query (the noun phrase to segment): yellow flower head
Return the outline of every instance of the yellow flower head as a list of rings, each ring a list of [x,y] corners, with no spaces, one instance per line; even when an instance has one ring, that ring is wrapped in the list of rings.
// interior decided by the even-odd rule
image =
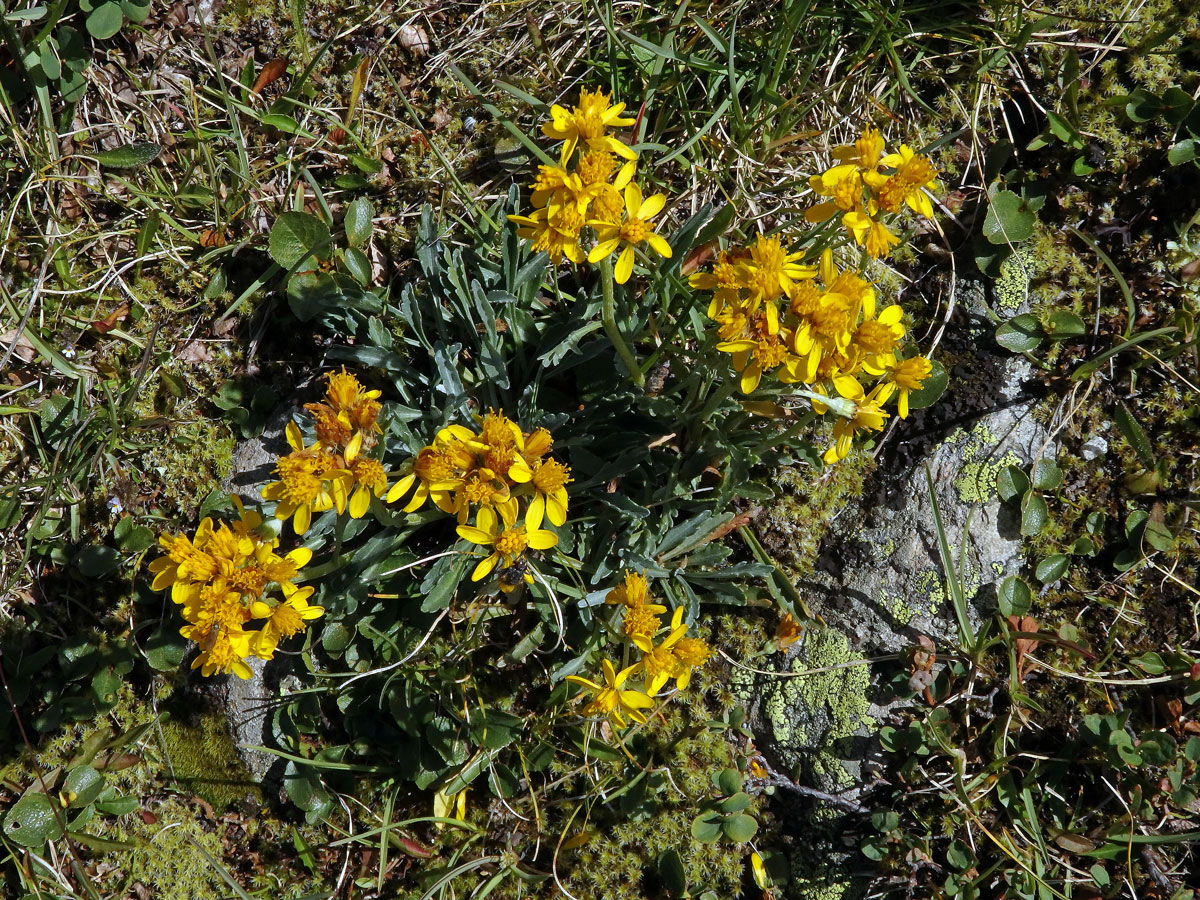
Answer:
[[[637,668],[636,664],[625,669],[618,673],[611,662],[605,658],[602,663],[603,684],[578,676],[567,676],[566,680],[584,686],[592,692],[592,698],[583,708],[582,713],[586,716],[606,716],[618,727],[624,727],[626,716],[636,722],[646,723],[645,715],[640,711],[654,706],[654,700],[642,691],[622,689],[622,685]]]
[[[789,253],[785,251],[779,237],[759,234],[754,245],[750,246],[748,256],[737,263],[739,282],[750,291],[752,302],[772,302],[788,290],[793,281],[812,277],[815,273],[815,267],[800,265],[798,261],[805,255],[802,251]]]
[[[500,563],[504,567],[513,566],[527,549],[544,550],[556,546],[558,538],[553,532],[537,529],[527,529],[525,524],[517,524],[517,506],[515,498],[505,503],[479,509],[474,526],[458,525],[457,532],[460,537],[480,546],[492,548],[492,552],[477,564],[472,574],[472,581],[478,581],[484,578]]]
[[[297,534],[304,534],[310,525],[312,513],[336,507],[339,514],[345,511],[349,489],[354,484],[354,476],[350,471],[340,468],[336,459],[318,444],[310,448],[304,447],[302,435],[294,422],[289,422],[286,429],[287,439],[294,452],[278,459],[276,469],[280,480],[266,485],[261,493],[264,499],[277,502],[275,517],[281,519],[293,518],[293,526]]]
[[[666,196],[660,193],[644,199],[640,188],[634,181],[625,186],[625,219],[618,224],[600,220],[591,222],[597,233],[597,243],[587,256],[588,262],[595,263],[609,257],[621,244],[625,244],[613,271],[616,283],[624,284],[632,274],[635,245],[646,243],[663,258],[670,258],[672,254],[670,246],[660,235],[653,231],[651,221],[665,206]]]
[[[901,360],[886,373],[887,380],[884,394],[889,397],[892,391],[898,391],[899,395],[897,412],[900,418],[907,418],[909,411],[909,396],[913,391],[920,390],[924,381],[932,372],[932,362],[923,356],[915,356],[909,359]]]
[[[549,138],[566,141],[563,151],[564,158],[569,158],[580,141],[592,151],[609,151],[624,159],[635,159],[635,153],[622,142],[606,134],[607,128],[633,125],[635,120],[621,117],[625,103],[610,104],[608,95],[602,91],[590,91],[582,89],[579,104],[570,110],[556,104],[551,107],[551,121],[542,125],[542,132]]]

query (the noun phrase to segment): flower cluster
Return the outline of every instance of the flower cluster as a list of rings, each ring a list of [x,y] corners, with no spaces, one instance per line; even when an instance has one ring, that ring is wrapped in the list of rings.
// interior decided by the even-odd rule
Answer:
[[[459,424],[440,429],[431,445],[422,448],[387,495],[389,504],[411,494],[402,510],[412,513],[429,501],[444,512],[456,516],[458,536],[491,551],[476,566],[471,579],[478,582],[499,566],[503,570],[499,581],[502,591],[512,591],[522,579],[532,582],[524,555],[526,549],[545,550],[557,545],[557,535],[541,527],[545,520],[558,527],[566,523],[568,499],[566,485],[571,481],[568,467],[547,455],[553,443],[550,433],[542,427],[527,434],[501,413],[490,411],[479,418],[477,431]]]
[[[170,590],[172,600],[181,606],[186,625],[179,632],[201,648],[192,665],[206,677],[218,672],[231,672],[244,679],[252,673],[245,660],[252,656],[270,660],[280,640],[305,630],[305,622],[322,616],[324,609],[307,603],[315,589],[294,585],[299,570],[311,560],[312,551],[301,547],[281,556],[275,552],[280,541],[265,527],[259,513],[244,508],[239,497],[233,498],[241,518],[231,525],[204,518],[191,539],[185,534],[162,534],[158,540],[166,553],[148,566],[154,574],[153,590]]]
[[[810,186],[817,195],[828,198],[805,212],[806,220],[813,223],[822,222],[839,213],[847,233],[874,258],[885,258],[899,241],[883,221],[883,214],[899,215],[904,205],[928,219],[933,219],[932,204],[926,191],[934,186],[938,173],[928,158],[914,153],[907,145],[901,145],[898,152],[884,155],[884,142],[878,131],[868,126],[853,144],[839,146],[832,151],[837,164],[821,174],[810,177]]]
[[[654,697],[673,679],[678,690],[687,688],[693,670],[707,661],[712,652],[704,640],[687,636],[688,625],[682,622],[683,609],[676,609],[669,626],[657,644],[654,639],[663,629],[659,616],[667,607],[652,602],[644,574],[626,571],[623,582],[606,595],[606,604],[622,606],[621,632],[641,655],[639,660],[618,672],[610,659],[602,660],[602,684],[580,676],[568,676],[567,680],[590,689],[592,696],[581,712],[587,716],[606,716],[618,727],[625,726],[625,717],[643,724],[647,720],[641,711],[654,705]],[[625,688],[624,684],[633,675],[641,681],[641,688]]]
[[[748,248],[720,253],[712,271],[692,275],[691,286],[713,292],[707,314],[718,324],[718,350],[730,354],[744,394],[757,389],[765,372],[773,372],[782,384],[804,384],[816,410],[820,415],[831,410],[839,416],[834,426],[834,443],[825,453],[826,462],[838,461],[847,454],[857,432],[881,430],[888,415],[882,405],[896,395],[900,417],[907,417],[911,392],[918,389],[933,367],[923,356],[903,357],[902,344],[905,334],[901,307],[894,304],[879,310],[873,285],[854,271],[836,267],[831,250],[824,250],[817,266],[800,265],[801,253],[786,252],[778,238],[761,236]],[[868,393],[862,382],[875,382]]]
[[[518,235],[530,241],[534,250],[545,251],[556,264],[565,258],[575,263],[598,263],[620,249],[614,272],[616,283],[625,283],[632,273],[635,247],[644,244],[668,259],[672,252],[666,241],[654,231],[652,220],[664,207],[666,197],[660,193],[646,198],[634,180],[636,153],[619,139],[607,133],[609,128],[634,124],[634,119],[622,118],[624,103],[611,104],[605,92],[582,90],[578,105],[569,110],[556,104],[551,109],[552,119],[541,128],[546,136],[563,141],[559,165],[542,165],[532,188],[533,211],[528,215],[510,215],[508,219],[518,226]],[[595,240],[587,253],[582,245],[590,231]]]
[[[264,499],[277,502],[275,517],[282,519],[292,518],[295,532],[302,535],[310,526],[313,513],[336,508],[339,514],[348,511],[353,518],[363,518],[369,506],[371,495],[381,497],[387,489],[387,478],[382,463],[370,455],[381,430],[377,420],[380,412],[379,391],[366,391],[353,375],[347,374],[344,368],[339,372],[326,374],[328,384],[323,402],[306,404],[305,408],[313,415],[316,443],[306,447],[299,427],[290,421],[285,432],[293,452],[278,458],[276,470],[280,480],[268,484],[261,493]]]

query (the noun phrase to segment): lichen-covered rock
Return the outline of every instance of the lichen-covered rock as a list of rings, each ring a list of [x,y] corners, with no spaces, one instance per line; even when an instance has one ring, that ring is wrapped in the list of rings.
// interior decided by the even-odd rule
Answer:
[[[863,796],[876,732],[892,713],[870,658],[905,652],[923,634],[943,647],[959,644],[959,629],[940,551],[933,509],[936,502],[973,626],[994,612],[996,583],[1021,567],[1019,526],[1015,515],[997,496],[996,475],[1007,464],[1026,466],[1036,458],[1055,455],[1051,435],[1039,419],[1037,397],[1028,389],[1033,369],[1024,359],[989,352],[991,323],[977,314],[967,326],[952,329],[937,355],[950,373],[950,390],[934,408],[913,413],[885,442],[861,497],[849,500],[826,531],[813,569],[792,572],[797,590],[824,624],[809,622],[801,640],[778,662],[779,676],[745,676],[739,686],[751,700],[760,744],[769,761],[803,785],[850,800]],[[811,857],[808,866],[798,859],[791,893],[798,897],[853,896],[851,877],[817,877],[811,866],[844,848],[834,836],[847,825],[845,813],[817,800],[811,806],[802,856]],[[983,291],[966,292],[980,302]]]

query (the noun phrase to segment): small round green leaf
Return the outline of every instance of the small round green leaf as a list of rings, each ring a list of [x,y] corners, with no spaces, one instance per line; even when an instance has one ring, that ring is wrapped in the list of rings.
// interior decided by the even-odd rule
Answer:
[[[1067,570],[1069,563],[1069,558],[1062,554],[1054,554],[1041,561],[1036,567],[1035,574],[1038,580],[1044,584],[1052,583],[1062,577]]]
[[[109,1],[99,5],[88,15],[85,24],[87,31],[93,38],[101,40],[111,38],[120,31],[124,17],[119,3]]]
[[[86,765],[76,767],[69,772],[63,784],[63,790],[69,798],[69,804],[71,808],[82,808],[93,802],[99,795],[105,785],[105,780],[104,776],[91,767]]]
[[[1021,616],[1027,613],[1031,605],[1032,593],[1030,586],[1020,576],[1009,576],[1001,582],[997,591],[998,607],[1002,615],[1009,616]]]
[[[1039,491],[1051,491],[1057,489],[1063,482],[1062,472],[1053,459],[1042,457],[1035,461],[1031,470],[1031,481],[1034,488]]]
[[[983,234],[992,244],[1012,244],[1024,241],[1032,236],[1033,226],[1036,220],[1034,213],[1029,210],[1020,196],[1010,190],[998,190],[992,196],[983,227]]]
[[[661,855],[658,865],[658,869],[664,885],[670,894],[677,897],[685,895],[687,891],[687,884],[686,873],[681,855],[675,850],[667,850]]]
[[[1082,318],[1072,311],[1059,309],[1051,311],[1045,321],[1044,330],[1049,337],[1056,340],[1064,340],[1085,334],[1087,330]]]
[[[121,555],[115,548],[99,545],[93,545],[84,548],[78,553],[75,559],[75,564],[81,574],[88,578],[97,578],[105,576],[117,568],[121,561]]]
[[[1013,352],[1026,352],[1034,350],[1041,342],[1043,335],[1041,327],[1036,317],[1030,314],[1021,314],[1000,325],[995,334],[995,339],[999,345]]]
[[[369,259],[363,251],[354,247],[349,247],[344,252],[344,259],[347,272],[361,285],[369,286],[372,280],[372,269]]]
[[[744,843],[752,839],[757,831],[758,825],[756,820],[751,816],[743,813],[726,818],[722,824],[722,829],[727,838],[736,843]]]
[[[722,829],[721,825],[722,819],[711,813],[705,813],[695,818],[692,823],[691,832],[694,839],[698,842],[704,844],[713,844],[720,838]]]
[[[740,813],[749,807],[752,801],[747,793],[740,791],[724,799],[719,805],[719,809],[724,813]]]
[[[157,671],[166,672],[178,669],[182,663],[187,649],[187,643],[182,637],[178,635],[177,630],[165,629],[154,633],[142,645],[145,658],[151,667]]]
[[[910,409],[922,409],[930,407],[941,398],[948,385],[948,376],[944,366],[939,362],[933,359],[930,375],[924,380],[920,389],[910,393],[908,403]]]
[[[715,780],[716,787],[726,796],[733,795],[742,789],[743,781],[741,774],[735,769],[727,768],[718,773]]]
[[[340,656],[348,647],[353,636],[352,632],[344,625],[339,622],[331,622],[324,628],[321,638],[322,647],[325,652],[335,657]]]
[[[1027,538],[1041,533],[1049,521],[1049,513],[1047,505],[1042,495],[1034,491],[1028,491],[1022,501],[1022,511],[1020,533]]]
[[[316,217],[302,212],[287,212],[282,214],[271,229],[268,245],[268,251],[274,262],[289,271],[313,255],[326,251],[330,243],[331,237],[329,230],[325,223]]]
[[[997,475],[997,490],[999,495],[1004,502],[1012,502],[1023,496],[1030,486],[1029,480],[1025,473],[1019,466],[1009,465],[1001,468]]]
[[[344,223],[347,240],[351,247],[361,249],[369,243],[372,234],[374,211],[372,205],[366,197],[360,197],[347,205]]]
[[[54,809],[52,800],[44,793],[29,793],[20,798],[3,819],[2,827],[5,838],[25,847],[40,847],[48,841],[61,837],[63,833],[61,812]]]

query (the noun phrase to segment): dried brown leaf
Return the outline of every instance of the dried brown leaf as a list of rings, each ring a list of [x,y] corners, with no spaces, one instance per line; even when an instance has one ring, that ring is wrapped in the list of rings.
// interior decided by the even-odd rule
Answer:
[[[260,71],[251,89],[252,93],[261,94],[263,89],[277,80],[287,72],[287,60],[283,57],[276,57],[265,64]]]

